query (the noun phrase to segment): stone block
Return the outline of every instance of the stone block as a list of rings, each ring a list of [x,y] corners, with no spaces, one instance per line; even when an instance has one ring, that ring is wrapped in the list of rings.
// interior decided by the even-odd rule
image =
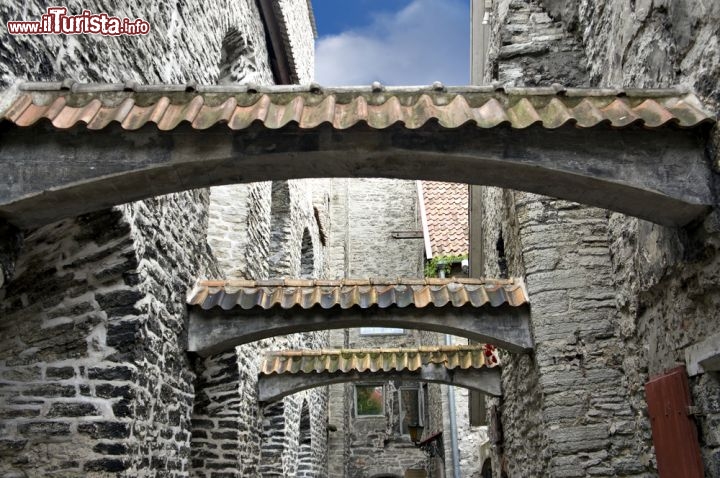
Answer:
[[[137,371],[134,369],[126,365],[110,365],[112,366],[100,367],[95,367],[88,369],[87,375],[89,380],[120,381],[133,381],[137,376]]]
[[[143,298],[143,294],[137,290],[129,289],[127,290],[119,290],[106,293],[96,294],[96,300],[100,306],[108,315],[108,317],[121,317],[129,315],[136,315],[142,313],[134,305]]]
[[[77,429],[79,433],[87,435],[95,439],[119,439],[128,438],[130,435],[130,424],[125,422],[101,421],[97,422],[87,422],[78,424]]]
[[[40,439],[44,437],[50,437],[65,436],[70,434],[70,423],[51,421],[39,421],[37,422],[31,422],[18,425],[18,432],[24,436],[33,437],[36,439]]]
[[[23,450],[28,441],[27,439],[20,439],[0,438],[0,456],[6,457],[10,457],[17,456],[17,454]]]
[[[123,455],[127,454],[130,450],[127,444],[122,442],[102,442],[97,444],[93,447],[93,451],[100,454],[105,455]]]
[[[72,397],[76,395],[76,389],[74,385],[65,385],[53,383],[34,385],[27,387],[22,390],[23,395],[29,397],[45,397],[49,398],[62,397]]]
[[[547,435],[552,445],[554,451],[559,454],[573,454],[582,451],[593,451],[606,449],[609,443],[609,433],[606,425],[589,425],[577,427],[564,427],[548,430]]]
[[[48,379],[63,380],[73,378],[75,375],[75,371],[73,367],[47,367],[45,373],[46,378]]]
[[[91,460],[86,462],[83,468],[86,472],[120,472],[125,470],[131,465],[123,459],[107,458],[101,458],[103,459]]]

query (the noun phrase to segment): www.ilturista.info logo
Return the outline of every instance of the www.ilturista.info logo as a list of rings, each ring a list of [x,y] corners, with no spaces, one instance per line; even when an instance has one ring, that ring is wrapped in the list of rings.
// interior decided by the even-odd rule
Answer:
[[[93,14],[88,10],[84,10],[78,15],[68,15],[67,7],[49,7],[46,14],[42,15],[40,21],[7,21],[7,28],[9,33],[15,35],[64,34],[97,34],[107,36],[130,35],[147,35],[150,31],[150,24],[144,20],[139,18],[135,19],[121,18],[114,16],[110,16],[106,13]]]

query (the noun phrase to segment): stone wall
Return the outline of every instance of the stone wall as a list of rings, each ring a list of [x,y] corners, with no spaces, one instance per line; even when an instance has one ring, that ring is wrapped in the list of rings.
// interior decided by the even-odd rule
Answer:
[[[566,31],[562,23],[553,20],[537,1],[512,0],[498,0],[493,4],[493,9],[488,57],[489,67],[485,69],[488,82],[495,81],[514,86],[535,86],[556,83],[578,86],[587,85],[587,78],[585,73],[586,61],[583,50],[572,34]]]
[[[211,188],[211,196],[208,241],[218,259],[224,277],[255,279],[286,277],[297,277],[301,275],[303,251],[312,264],[311,277],[324,277],[327,263],[323,235],[327,235],[322,224],[330,222],[326,194],[313,197],[313,192],[321,189],[317,188],[317,180],[293,180],[234,185]],[[304,233],[310,240],[309,248],[303,246]]]
[[[204,243],[206,221],[194,221],[189,218],[203,218],[202,208],[207,206],[207,192],[199,191],[160,198],[53,224],[27,233],[15,279],[2,290],[3,343],[1,400],[2,428],[0,471],[24,470],[29,476],[115,474],[123,472],[137,476],[152,476],[161,469],[169,476],[188,476],[190,439],[189,422],[193,399],[193,373],[182,348],[184,294],[198,272],[210,274],[215,272],[207,250],[196,249]],[[188,216],[183,218],[175,213],[180,206]],[[156,224],[163,224],[165,233],[159,234]],[[182,220],[183,227],[172,228]]]
[[[374,179],[337,179],[333,181],[330,208],[329,278],[388,277],[422,277],[424,253],[423,239],[393,239],[392,231],[421,231],[418,209],[416,185],[414,181]]]
[[[644,400],[643,385],[648,378],[685,361],[684,352],[686,347],[720,331],[717,311],[720,304],[720,229],[717,225],[718,208],[703,224],[683,229],[672,229],[616,214],[610,215],[609,232],[613,279],[617,294],[616,302],[620,315],[620,330],[628,354],[623,360],[627,380],[637,402]],[[720,107],[720,3],[709,1],[655,1],[609,2],[600,9],[589,2],[563,2],[566,9],[579,12],[578,24],[586,50],[593,85],[663,87],[680,84],[692,87],[704,101],[716,110]],[[716,376],[705,374],[690,379],[694,402],[703,410],[698,418],[700,439],[707,477],[720,477],[720,436],[716,427],[720,416],[719,383]],[[716,128],[714,135],[717,140],[720,136]]]
[[[76,2],[72,1],[65,4],[71,14],[79,14],[83,8],[94,12],[133,18],[142,18],[150,23],[151,33],[145,36],[55,35],[29,36],[3,36],[3,47],[0,51],[0,80],[3,87],[12,84],[16,78],[35,80],[61,80],[69,77],[81,82],[114,82],[132,80],[144,83],[181,83],[193,81],[211,84],[218,81],[223,40],[228,33],[240,31],[245,49],[235,49],[227,57],[226,62],[237,65],[235,72],[244,82],[273,83],[265,41],[265,33],[255,2],[250,0],[212,5],[189,2],[162,1],[142,6],[130,0],[124,0],[110,5],[100,1]],[[39,1],[28,2],[19,10],[16,2],[5,0],[0,3],[0,17],[6,20],[38,20],[49,4]]]
[[[390,382],[385,384],[385,415],[378,417],[357,417],[355,409],[355,384],[340,384],[330,386],[330,423],[338,429],[330,434],[329,457],[330,476],[354,478],[370,477],[384,473],[388,473],[403,476],[406,469],[417,464],[423,464],[424,456],[410,441],[408,436],[403,436],[400,432],[399,424],[400,414],[396,387],[400,385]],[[362,348],[407,347],[417,346],[423,343],[421,332],[408,330],[402,335],[360,335],[359,329],[332,332],[330,345],[335,348]],[[430,420],[425,419],[425,426],[428,433],[442,430],[442,419],[436,413],[442,402],[435,392],[440,386],[430,386],[425,393],[427,410]]]
[[[243,476],[256,470],[263,417],[254,397],[259,358],[257,345],[193,363],[183,351],[185,338],[185,295],[196,278],[230,275],[266,277],[274,273],[268,258],[270,222],[270,183],[261,184],[178,193],[66,220],[25,233],[23,248],[17,259],[15,278],[0,290],[0,344],[0,475],[21,470],[28,476],[209,476]],[[143,18],[151,23],[151,34],[143,37],[57,36],[4,36],[0,51],[0,87],[8,86],[18,79],[57,80],[69,77],[81,81],[164,83],[272,82],[263,27],[254,0],[219,5],[160,2],[140,6],[127,2],[114,3],[110,14]],[[322,389],[287,400],[286,446],[281,461],[292,464],[303,451],[304,475],[324,476],[327,397]],[[324,270],[323,255],[309,189],[299,193],[293,207],[301,212],[316,252],[313,258],[317,272]],[[0,2],[0,15],[7,20],[39,18],[46,6],[32,1],[19,12],[15,2]],[[308,334],[258,345],[262,347],[323,346],[325,334]],[[301,400],[311,403],[311,450],[304,449],[299,438]],[[66,4],[72,14],[86,8],[97,14],[109,5],[92,1]],[[307,38],[308,24],[304,32],[291,32],[288,40],[307,54]],[[306,1],[284,2],[284,14],[300,18],[293,8],[307,12]],[[302,59],[305,76],[312,59]]]
[[[656,476],[656,469],[643,386],[649,377],[684,361],[684,348],[717,331],[718,279],[717,210],[702,224],[682,229],[666,228],[624,216],[529,194],[485,188],[485,274],[492,275],[500,261],[495,235],[502,230],[505,256],[511,275],[525,274],[532,304],[533,330],[537,346],[534,357],[504,357],[503,383],[504,399],[500,409],[505,441],[497,449],[495,470],[505,469],[510,476]],[[493,8],[489,78],[519,85],[536,85],[557,82],[568,85],[663,87],[679,84],[692,85],[708,104],[718,106],[718,2],[653,1],[629,2],[608,0],[601,2],[562,0],[529,1],[501,0]],[[692,395],[705,414],[698,419],[707,476],[719,476],[717,423],[718,411],[718,378],[703,374],[691,380]],[[571,52],[574,58],[558,69],[557,52]],[[557,30],[557,38],[548,38],[549,29]]]
[[[257,406],[257,378],[262,354],[257,351],[327,347],[327,333],[319,332],[272,338],[239,347],[234,351],[214,356],[198,362],[199,375],[198,396],[193,416],[193,470],[197,477],[210,477],[222,472],[226,476],[296,476],[308,475],[321,477],[327,474],[327,388],[320,388],[296,394],[262,409]],[[313,197],[313,182],[298,180],[234,185],[211,189],[208,241],[218,256],[224,277],[258,279],[302,276],[303,257],[311,266],[307,276],[322,278],[325,268],[325,253],[320,224],[328,221],[326,203],[322,195]],[[307,418],[311,426],[309,447],[305,447],[302,473],[298,473],[302,444],[300,440],[300,420],[303,403],[309,414]]]
[[[313,81],[315,68],[314,60],[315,35],[312,14],[311,0],[277,0],[277,7],[280,11],[279,17],[284,26],[285,36],[284,40],[291,53],[290,58],[291,68],[294,72],[295,82],[301,84],[309,84]]]
[[[378,277],[422,277],[424,250],[423,239],[400,240],[392,238],[392,231],[420,230],[416,182],[381,179],[334,179],[329,198],[330,216],[328,254],[329,276],[333,278]],[[370,477],[385,474],[404,475],[404,470],[416,464],[423,465],[424,455],[410,443],[409,437],[399,434],[399,411],[394,382],[386,385],[385,417],[357,417],[355,413],[355,388],[351,383],[330,386],[330,423],[338,429],[331,433],[329,447],[331,477]],[[409,330],[401,335],[360,335],[359,329],[332,332],[331,346],[339,348],[411,347],[426,343],[428,334]],[[428,409],[435,421],[425,424],[427,431],[442,429],[442,419],[437,419],[438,414]],[[430,386],[427,393],[432,399],[436,398],[438,386]],[[430,334],[436,340],[437,334]]]

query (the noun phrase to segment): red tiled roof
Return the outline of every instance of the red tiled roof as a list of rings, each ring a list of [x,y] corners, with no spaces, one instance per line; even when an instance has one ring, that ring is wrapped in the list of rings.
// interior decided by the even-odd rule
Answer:
[[[468,213],[468,201],[469,197],[467,184],[421,181],[422,186],[426,228],[433,257],[445,255],[463,255],[468,253],[468,227],[469,222]]]
[[[436,123],[445,128],[455,128],[468,124],[489,128],[505,125],[520,129],[536,125],[551,129],[567,125],[587,128],[605,125],[621,128],[635,125],[653,128],[669,126],[691,127],[715,122],[715,117],[706,111],[695,96],[679,89],[650,90],[565,89],[557,88],[435,87],[342,88],[324,89],[317,86],[254,87],[225,85],[206,86],[176,85],[72,84],[74,83],[24,83],[14,98],[4,98],[11,106],[0,114],[0,118],[22,126],[29,126],[45,118],[58,128],[69,128],[80,122],[95,130],[117,123],[127,130],[136,130],[151,122],[161,130],[172,130],[185,121],[196,129],[205,129],[222,122],[234,130],[246,129],[256,122],[272,129],[294,124],[307,129],[328,123],[338,130],[361,124],[380,129],[400,123],[410,130],[420,128],[429,123]]]
[[[366,308],[376,306],[381,308],[413,306],[419,308],[429,306],[442,307],[446,306],[459,307],[465,306],[482,307],[486,305],[496,307],[506,304],[516,308],[529,302],[523,282],[518,279],[501,280],[479,279],[426,279],[372,280],[302,280],[286,279],[258,281],[242,280],[214,281],[201,281],[190,294],[187,304],[209,309],[217,306],[227,310],[237,307],[244,309],[281,307],[287,309],[297,306],[306,309],[313,307],[329,308],[338,307],[345,309],[355,306]]]

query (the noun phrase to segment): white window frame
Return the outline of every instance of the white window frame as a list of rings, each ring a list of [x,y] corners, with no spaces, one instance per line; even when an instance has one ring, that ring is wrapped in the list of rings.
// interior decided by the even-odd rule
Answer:
[[[401,436],[409,436],[409,432],[405,434],[402,429],[402,425],[405,417],[405,413],[403,409],[402,392],[404,390],[411,390],[417,392],[418,410],[417,425],[424,426],[425,405],[424,402],[424,389],[421,383],[418,383],[417,386],[402,386],[397,389],[398,397],[397,397],[399,409],[399,432]]]

